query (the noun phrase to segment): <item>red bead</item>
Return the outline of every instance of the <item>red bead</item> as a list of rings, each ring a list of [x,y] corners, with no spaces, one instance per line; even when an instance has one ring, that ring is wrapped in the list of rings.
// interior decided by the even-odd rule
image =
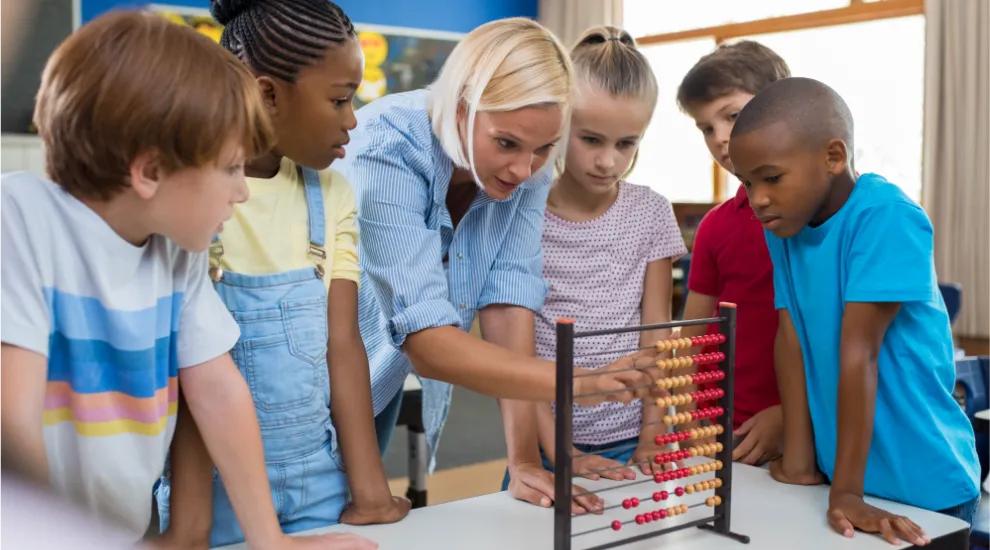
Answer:
[[[667,500],[669,497],[669,493],[665,490],[660,492],[661,500]]]
[[[656,445],[660,446],[666,444],[665,439],[664,441],[664,436],[658,435],[657,437],[656,435],[654,440]]]
[[[655,483],[659,483],[658,484],[663,482],[662,475],[661,473],[657,473],[655,474],[654,475],[654,479]]]
[[[648,512],[643,514],[644,522],[649,522],[653,521],[652,513]]]
[[[686,441],[690,439],[691,437],[689,432],[683,432],[682,431],[680,440],[682,441]]]
[[[658,510],[660,519],[665,519],[667,516],[668,515],[666,510],[664,509],[660,509],[662,510]]]
[[[661,492],[654,492],[652,496],[652,497],[655,502],[660,502],[658,501],[662,500]]]
[[[658,520],[663,519],[660,514],[659,510],[655,510],[657,511],[653,511],[651,515],[652,515],[653,520]]]
[[[643,515],[637,515],[635,518],[636,523],[639,525],[641,525],[645,523],[645,520]]]
[[[622,502],[622,506],[624,509],[628,509],[632,507],[631,501],[628,499],[624,499]]]
[[[663,455],[661,454],[657,454],[654,458],[654,463],[657,464],[663,464]]]
[[[618,520],[614,520],[611,524],[611,526],[614,531],[618,531],[620,530],[622,526],[622,522]]]
[[[683,496],[685,493],[683,487],[677,487],[675,490],[675,495],[679,497]]]
[[[724,414],[724,408],[722,407],[718,407],[716,408],[717,414],[716,412],[717,416],[720,416]]]
[[[630,499],[633,507],[637,507],[640,503],[639,499],[635,497],[634,497]]]

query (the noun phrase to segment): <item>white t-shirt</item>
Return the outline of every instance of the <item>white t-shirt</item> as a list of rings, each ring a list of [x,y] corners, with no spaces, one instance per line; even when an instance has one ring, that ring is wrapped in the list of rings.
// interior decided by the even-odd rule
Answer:
[[[58,491],[79,500],[108,521],[118,522],[139,537],[149,526],[153,485],[160,476],[175,427],[179,369],[204,363],[229,351],[239,337],[239,329],[208,280],[208,255],[188,253],[163,237],[155,236],[139,248],[123,240],[101,217],[54,183],[26,173],[12,173],[0,179],[0,255],[1,341],[44,355],[48,359],[44,417],[44,437],[52,482]]]

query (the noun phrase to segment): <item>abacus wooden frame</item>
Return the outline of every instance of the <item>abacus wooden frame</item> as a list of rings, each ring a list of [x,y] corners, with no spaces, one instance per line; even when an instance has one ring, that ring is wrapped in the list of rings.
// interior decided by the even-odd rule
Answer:
[[[573,437],[572,425],[573,417],[574,339],[623,332],[634,332],[719,323],[721,333],[726,337],[719,350],[726,355],[722,368],[725,373],[723,381],[725,389],[723,425],[728,427],[716,439],[723,447],[716,457],[726,466],[715,473],[723,485],[714,492],[723,502],[710,517],[614,541],[594,547],[588,550],[602,550],[692,527],[708,530],[744,543],[749,543],[749,537],[731,532],[731,505],[733,436],[732,435],[736,324],[736,308],[734,304],[720,302],[718,318],[686,320],[605,330],[575,333],[573,321],[563,319],[557,320],[555,447],[555,456],[566,458],[555,462],[554,550],[571,550],[572,534],[572,515],[571,511],[573,470],[571,462]]]

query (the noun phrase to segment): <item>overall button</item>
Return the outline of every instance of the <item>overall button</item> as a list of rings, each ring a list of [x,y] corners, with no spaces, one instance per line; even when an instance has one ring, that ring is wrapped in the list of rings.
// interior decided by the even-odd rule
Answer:
[[[456,256],[458,260],[462,260],[463,258],[463,253],[456,253],[458,254]]]

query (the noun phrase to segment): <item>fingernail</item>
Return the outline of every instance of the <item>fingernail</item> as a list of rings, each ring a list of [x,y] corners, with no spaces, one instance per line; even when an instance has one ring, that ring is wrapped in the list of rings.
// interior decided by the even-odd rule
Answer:
[[[546,497],[543,497],[540,502],[542,506],[547,507],[550,505],[550,499]]]

